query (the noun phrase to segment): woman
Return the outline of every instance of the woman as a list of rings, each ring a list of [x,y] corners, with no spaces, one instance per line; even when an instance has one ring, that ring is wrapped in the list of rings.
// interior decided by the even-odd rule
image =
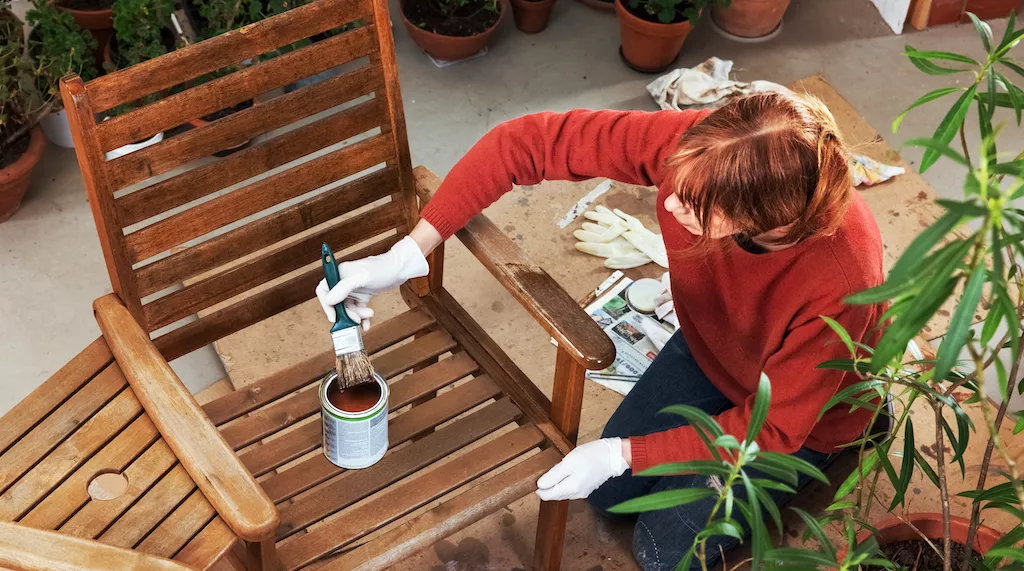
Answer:
[[[837,408],[818,418],[822,405],[842,387],[857,381],[854,375],[814,368],[824,360],[850,356],[820,315],[840,322],[856,341],[865,340],[881,314],[878,307],[845,305],[845,296],[883,282],[881,238],[867,206],[851,187],[845,149],[832,116],[819,100],[792,94],[765,93],[734,101],[714,111],[655,112],[579,111],[530,115],[501,125],[489,133],[452,169],[411,233],[384,255],[341,265],[342,282],[331,291],[322,283],[317,293],[330,316],[332,305],[344,300],[361,319],[372,313],[359,300],[428,272],[423,256],[515,185],[605,177],[625,183],[658,186],[657,215],[668,253],[671,288],[680,328],[611,417],[600,440],[580,445],[538,481],[538,494],[543,500],[588,499],[599,512],[628,499],[666,489],[717,485],[698,476],[634,477],[630,474],[660,464],[712,458],[695,431],[678,416],[657,412],[672,403],[695,405],[714,417],[727,433],[744,438],[761,371],[772,380],[772,400],[767,420],[757,442],[762,449],[791,454],[820,467],[826,466],[840,445],[859,438],[868,424],[868,411]],[[633,553],[643,569],[674,569],[707,522],[714,499],[640,515],[635,528]],[[707,546],[709,567],[738,540],[714,536]],[[776,493],[777,502],[786,501],[786,494]]]

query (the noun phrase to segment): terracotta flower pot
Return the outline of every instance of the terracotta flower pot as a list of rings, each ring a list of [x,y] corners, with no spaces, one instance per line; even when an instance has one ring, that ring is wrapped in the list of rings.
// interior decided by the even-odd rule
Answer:
[[[103,65],[104,51],[110,40],[113,30],[113,14],[112,9],[108,9],[95,11],[77,10],[62,7],[58,5],[58,9],[70,13],[78,26],[88,31],[96,40],[97,46],[93,53],[98,70],[103,73]]]
[[[711,18],[718,27],[729,34],[743,38],[761,38],[769,35],[779,28],[790,0],[732,0],[729,6],[713,5],[711,11]]]
[[[885,520],[876,526],[879,532],[876,538],[881,546],[902,541],[917,540],[921,537],[908,525],[899,519],[894,517]],[[923,513],[907,515],[905,519],[930,539],[939,539],[943,537],[942,515],[937,513]],[[984,554],[1002,537],[1002,533],[982,525],[979,528],[974,541],[973,549],[979,553]],[[951,540],[957,543],[966,544],[970,521],[966,518],[951,516],[950,521]],[[858,536],[858,542],[865,540],[871,535],[871,531],[866,530]],[[845,555],[845,549],[839,554],[840,558]]]
[[[403,22],[412,40],[427,53],[438,60],[455,61],[467,58],[480,51],[488,42],[495,29],[500,25],[504,18],[507,8],[503,2],[498,2],[499,16],[497,21],[491,27],[479,34],[463,37],[447,36],[431,32],[420,28],[409,21],[405,14],[404,2],[401,9]]]
[[[596,10],[608,12],[613,12],[615,8],[613,0],[577,0],[581,3]]]
[[[511,0],[514,19],[516,27],[522,32],[531,34],[540,32],[545,29],[548,23],[551,11],[554,4],[554,0]]]
[[[633,15],[623,4],[621,0],[616,0],[615,5],[616,13],[620,23],[621,41],[620,53],[629,66],[641,72],[656,73],[663,71],[675,61],[687,36],[693,28],[687,19],[682,22],[669,24],[650,22]]]
[[[225,157],[244,149],[249,146],[252,140],[247,140],[233,146],[226,147],[212,154],[217,157]],[[200,128],[212,122],[203,118],[197,118],[189,121],[189,124],[194,128]],[[252,102],[250,107],[256,102]]]
[[[41,128],[37,126],[31,130],[28,148],[15,162],[0,170],[0,222],[6,221],[18,211],[31,181],[31,173],[41,158],[45,145],[45,138]]]

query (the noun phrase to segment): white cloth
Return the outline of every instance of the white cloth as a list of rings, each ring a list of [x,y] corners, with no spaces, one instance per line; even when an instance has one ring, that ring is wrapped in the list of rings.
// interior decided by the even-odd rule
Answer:
[[[681,110],[685,107],[697,105],[704,106],[718,103],[733,97],[747,95],[753,93],[775,91],[790,93],[789,89],[779,84],[767,81],[740,82],[728,79],[734,62],[713,57],[693,68],[679,68],[656,79],[647,85],[647,90],[662,110]]]
[[[574,449],[540,478],[537,483],[538,489],[536,493],[543,501],[556,501],[586,498],[603,483],[613,477],[621,476],[629,467],[622,455],[621,438],[605,438],[583,444]]]
[[[326,315],[332,323],[336,321],[335,305],[344,302],[346,310],[353,319],[361,321],[365,330],[369,325],[369,320],[374,311],[366,306],[371,296],[400,285],[409,279],[427,275],[429,266],[418,245],[411,237],[407,236],[398,242],[386,253],[349,262],[344,262],[339,265],[340,282],[333,288],[328,288],[326,279],[320,281],[316,289],[316,294]]]

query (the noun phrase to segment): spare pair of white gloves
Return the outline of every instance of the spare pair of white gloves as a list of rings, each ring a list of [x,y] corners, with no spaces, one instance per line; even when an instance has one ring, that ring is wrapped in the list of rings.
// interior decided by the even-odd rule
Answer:
[[[334,306],[342,302],[350,317],[367,328],[374,311],[366,306],[371,296],[400,285],[409,279],[427,275],[429,268],[426,260],[415,241],[406,236],[386,253],[339,264],[340,282],[333,288],[329,288],[323,279],[316,288],[316,295],[328,319],[333,323],[336,317]],[[586,443],[574,449],[539,479],[537,493],[544,501],[550,501],[586,498],[603,483],[613,477],[622,475],[629,467],[622,455],[621,439],[609,438]]]
[[[592,221],[583,223],[581,230],[576,230],[573,234],[579,240],[575,246],[579,251],[596,256],[606,258],[604,265],[611,269],[628,269],[644,265],[652,261],[664,268],[668,267],[666,249],[661,236],[646,229],[638,219],[618,209],[612,210],[600,205],[590,211],[584,212],[584,217]]]

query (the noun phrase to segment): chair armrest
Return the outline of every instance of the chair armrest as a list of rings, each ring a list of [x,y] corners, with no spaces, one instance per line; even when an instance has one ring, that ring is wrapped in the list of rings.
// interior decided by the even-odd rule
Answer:
[[[543,268],[529,260],[525,253],[485,216],[479,215],[456,233],[457,237],[540,324],[576,361],[588,369],[603,369],[614,362],[615,348],[611,340],[579,305]],[[414,169],[418,194],[425,203],[440,184],[440,179],[423,166]]]
[[[41,530],[14,523],[0,522],[0,567],[26,571],[50,571],[54,569],[79,569],[91,571],[188,571],[194,568],[170,560],[103,544],[99,542],[73,537],[55,532]]]
[[[217,512],[240,538],[254,542],[273,537],[281,519],[275,506],[235,454],[143,330],[116,296],[109,294],[94,301],[94,310],[101,330],[115,358],[136,396],[175,455]]]

